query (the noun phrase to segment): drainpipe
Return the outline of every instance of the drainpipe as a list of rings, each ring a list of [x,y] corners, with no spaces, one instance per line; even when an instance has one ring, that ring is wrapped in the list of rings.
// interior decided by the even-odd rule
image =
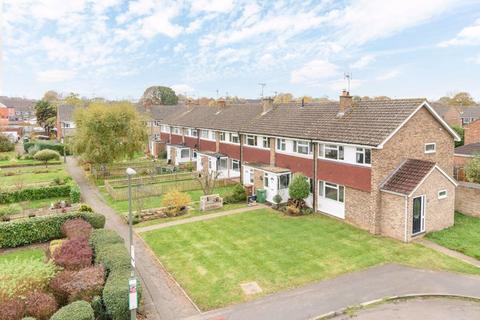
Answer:
[[[239,139],[239,143],[240,159],[239,163],[240,177],[240,182],[243,186],[243,140],[241,135],[240,132],[237,132]]]
[[[404,242],[408,242],[407,241],[408,235],[407,237],[408,231],[408,196],[405,196],[404,214]]]
[[[313,177],[312,182],[314,183],[313,190],[313,197],[312,206],[315,213],[317,210],[317,198],[318,192],[317,187],[318,189],[317,176],[318,164],[317,159],[318,145],[317,143],[313,143],[312,139],[311,141],[313,152]]]

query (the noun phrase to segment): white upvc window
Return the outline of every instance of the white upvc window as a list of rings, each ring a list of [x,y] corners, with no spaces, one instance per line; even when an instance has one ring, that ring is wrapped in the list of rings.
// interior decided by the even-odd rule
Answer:
[[[308,141],[302,140],[294,140],[293,143],[293,151],[297,153],[304,154],[310,154],[311,151],[310,144]]]
[[[161,132],[168,133],[169,131],[169,126],[165,125],[161,125]]]
[[[250,146],[256,146],[257,144],[257,137],[253,135],[247,135],[246,138],[246,144]]]
[[[184,148],[186,149],[181,149],[180,153],[180,157],[183,159],[188,158],[190,158],[190,149],[188,149]]]
[[[286,173],[288,174],[284,174],[278,175],[278,190],[283,189],[287,189],[290,183],[290,173]]]
[[[321,153],[318,155],[327,159],[341,160],[344,160],[344,150],[343,146],[330,144],[326,144],[320,149]]]
[[[224,132],[220,132],[219,140],[222,141],[226,141],[226,133]]]
[[[180,128],[178,127],[172,127],[172,134],[180,134]]]
[[[262,144],[263,148],[270,148],[270,139],[267,137],[262,137]]]
[[[208,139],[209,137],[209,131],[207,130],[200,130],[200,138],[204,139]]]
[[[227,170],[227,165],[228,161],[227,160],[229,159],[225,158],[220,158],[219,161],[218,166],[218,170]]]
[[[189,136],[193,137],[197,137],[198,135],[198,131],[195,129],[190,128],[190,129],[187,130]]]
[[[447,190],[445,189],[438,191],[438,199],[443,199],[447,198],[448,194]]]
[[[160,122],[161,121],[156,120],[154,121],[153,122],[153,126],[158,127],[161,125]]]
[[[231,160],[231,170],[237,172],[241,171],[240,170],[240,164],[239,160]]]
[[[287,140],[278,138],[276,139],[277,143],[277,150],[282,151],[286,151],[286,141]]]
[[[361,164],[371,164],[371,150],[367,148],[356,148],[356,163]]]
[[[424,147],[424,152],[427,153],[435,153],[436,151],[436,143],[426,143]]]
[[[240,142],[238,134],[232,133],[230,135],[230,142],[233,143],[238,144]]]
[[[344,186],[331,183],[319,180],[319,196],[328,199],[343,203],[344,201]]]
[[[216,132],[212,130],[210,132],[210,139],[212,140],[216,140]]]

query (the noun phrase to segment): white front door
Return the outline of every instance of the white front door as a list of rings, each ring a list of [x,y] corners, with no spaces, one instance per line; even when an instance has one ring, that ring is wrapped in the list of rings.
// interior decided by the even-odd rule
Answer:
[[[271,173],[264,172],[264,188],[266,191],[266,200],[269,202],[273,203],[273,199],[278,192],[277,187],[278,183],[277,182],[277,176]]]

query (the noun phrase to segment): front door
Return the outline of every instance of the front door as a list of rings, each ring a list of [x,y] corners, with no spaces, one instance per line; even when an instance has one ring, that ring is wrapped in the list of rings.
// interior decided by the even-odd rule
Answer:
[[[416,234],[425,231],[425,198],[424,196],[420,196],[413,199],[413,227],[412,234]]]

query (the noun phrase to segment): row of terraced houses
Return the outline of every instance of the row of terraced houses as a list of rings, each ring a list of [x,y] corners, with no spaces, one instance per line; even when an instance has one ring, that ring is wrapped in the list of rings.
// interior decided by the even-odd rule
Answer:
[[[311,188],[307,204],[317,212],[336,217],[372,233],[385,235],[404,241],[409,241],[428,232],[453,226],[456,181],[452,179],[454,141],[460,138],[424,99],[410,99],[354,101],[347,92],[343,92],[338,102],[315,104],[274,104],[270,98],[257,103],[229,105],[220,100],[215,107],[190,104],[169,106],[165,105],[144,106],[152,119],[149,125],[151,132],[149,150],[153,155],[166,148],[168,160],[177,165],[194,160],[197,170],[217,171],[220,178],[237,179],[253,190],[266,189],[268,202],[272,202],[275,195],[279,194],[285,203],[288,199],[288,186],[294,175],[300,173],[308,177]]]

